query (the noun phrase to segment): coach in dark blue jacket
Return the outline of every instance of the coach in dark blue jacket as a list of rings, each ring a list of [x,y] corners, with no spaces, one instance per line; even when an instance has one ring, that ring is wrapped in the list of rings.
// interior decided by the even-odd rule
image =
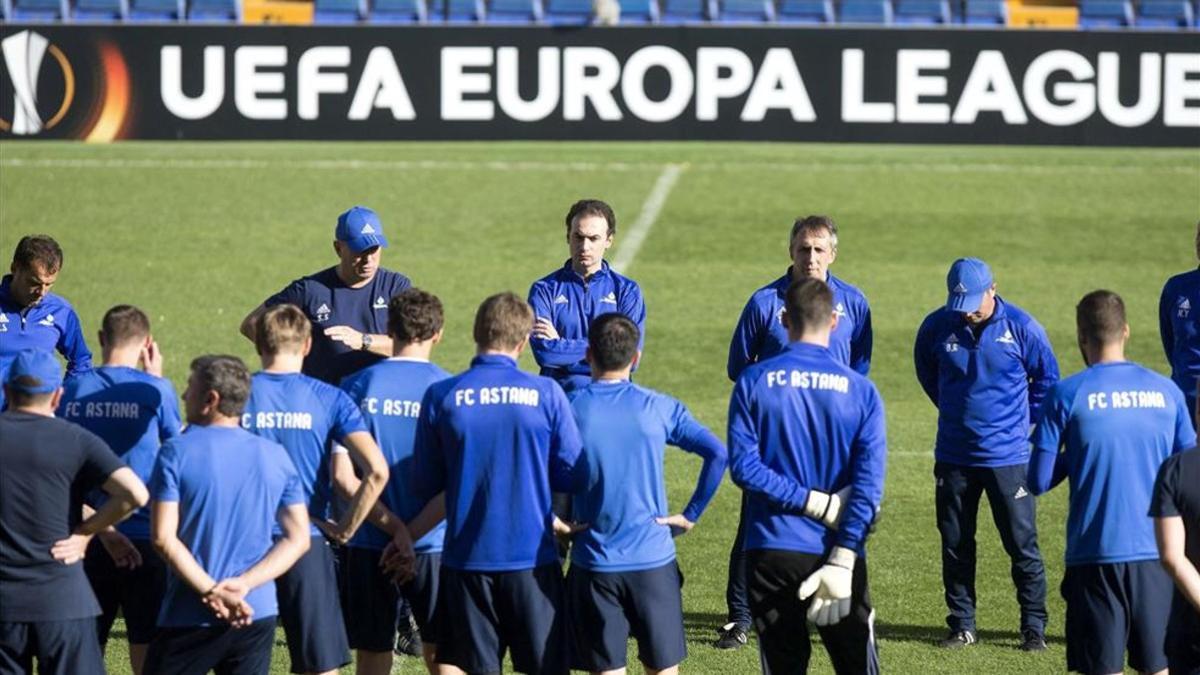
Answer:
[[[942,542],[943,575],[950,633],[939,645],[952,649],[975,643],[975,529],[980,496],[985,490],[1004,546],[1012,561],[1012,573],[1021,609],[1022,650],[1044,650],[1046,580],[1036,534],[1035,501],[1026,484],[1031,424],[1037,422],[1040,404],[1059,376],[1058,366],[1045,331],[1028,313],[998,297],[990,269],[981,259],[967,258],[954,261],[947,278],[948,301],[924,320],[917,334],[913,357],[919,382],[940,413],[935,447],[936,511]]]

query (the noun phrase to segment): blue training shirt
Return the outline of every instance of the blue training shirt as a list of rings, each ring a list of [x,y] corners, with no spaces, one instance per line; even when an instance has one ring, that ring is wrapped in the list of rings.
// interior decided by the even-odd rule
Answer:
[[[735,384],[730,402],[728,434],[732,478],[747,494],[743,516],[746,549],[779,549],[821,555],[836,545],[863,553],[866,536],[881,502],[886,464],[886,435],[883,402],[873,383],[835,358],[826,347],[793,341],[777,356],[746,368]],[[847,486],[854,486],[846,502],[840,527],[835,531],[802,514],[811,489],[832,494]]]
[[[143,483],[149,483],[161,444],[180,435],[182,425],[176,392],[169,381],[134,368],[119,366],[102,366],[66,381],[62,398],[56,416],[80,425],[100,437],[122,461],[132,469]],[[116,525],[117,530],[132,540],[148,541],[150,537],[150,515],[148,506],[136,510],[125,520]],[[98,509],[107,499],[107,494],[96,490],[87,498],[90,504]]]
[[[620,572],[652,569],[674,561],[676,552],[670,527],[658,524],[655,519],[669,515],[663,468],[664,446],[670,444],[704,458],[694,493],[682,513],[690,522],[696,522],[720,485],[727,462],[727,452],[723,444],[676,399],[626,381],[594,382],[568,396],[583,442],[582,465],[586,474],[585,490],[575,495],[572,514],[575,520],[589,525],[572,539],[571,564],[599,572]]]
[[[1158,560],[1152,519],[1147,516],[1159,467],[1168,456],[1196,446],[1196,435],[1181,392],[1166,378],[1130,361],[1097,364],[1054,385],[1044,403],[1042,417],[1031,440],[1035,451],[1030,467],[1030,486],[1036,495],[1053,488],[1055,475],[1070,479],[1070,501],[1067,528],[1066,565],[1073,565]]]
[[[360,409],[389,466],[389,480],[380,497],[383,504],[405,523],[409,522],[419,514],[426,502],[418,497],[413,488],[414,443],[422,399],[430,384],[450,377],[449,373],[428,361],[397,357],[393,357],[365,369],[345,379],[341,386]],[[391,541],[389,535],[368,522],[361,527],[350,542],[351,546],[381,550]],[[414,543],[414,550],[420,554],[442,552],[445,529],[444,521]]]
[[[586,281],[572,267],[569,259],[563,267],[535,282],[530,288],[528,301],[537,317],[550,319],[560,337],[554,340],[534,337],[529,341],[542,375],[554,378],[568,391],[591,383],[591,371],[585,357],[589,327],[596,318],[607,313],[621,313],[634,322],[639,330],[639,352],[644,346],[646,312],[641,290],[636,282],[613,271],[607,261],[602,261],[601,269]]]
[[[942,307],[927,316],[917,334],[914,349],[915,370],[920,384],[939,412],[935,451],[937,461],[963,466],[994,467],[1027,464],[1029,457],[1028,438],[1031,424],[1037,422],[1040,406],[1048,391],[1059,378],[1058,364],[1045,331],[1031,316],[1016,306],[1004,301],[997,294],[994,314],[983,326],[977,337],[960,313]]]
[[[54,293],[48,293],[35,304],[23,307],[17,304],[11,293],[12,274],[0,278],[0,383],[6,379],[9,366],[18,353],[25,350],[51,351],[56,350],[66,358],[66,377],[70,378],[91,369],[92,355],[85,342],[78,316],[68,301]],[[0,409],[5,404],[4,390],[0,387]]]
[[[373,334],[387,334],[388,304],[393,296],[412,286],[411,281],[405,275],[380,267],[369,283],[359,288],[351,288],[345,285],[337,274],[336,266],[296,280],[264,302],[267,307],[285,303],[294,304],[302,309],[312,324],[312,349],[304,361],[303,373],[336,386],[346,376],[386,357],[367,351],[353,349],[324,335],[325,329],[344,324],[357,331]]]
[[[150,486],[152,500],[179,503],[178,538],[212,579],[220,580],[242,574],[261,560],[271,548],[279,509],[306,503],[303,488],[286,450],[278,444],[236,427],[190,425],[181,436],[162,446]],[[189,627],[219,625],[219,620],[204,606],[199,595],[169,569],[166,588],[158,618],[159,627]],[[246,597],[257,620],[277,615],[276,584],[268,582],[251,590]]]
[[[287,451],[298,474],[312,520],[323,520],[327,517],[332,489],[329,471],[329,461],[333,443],[339,442],[351,433],[367,430],[367,425],[353,401],[341,389],[300,373],[276,373],[261,371],[252,375],[250,396],[240,422],[244,429],[282,445]],[[315,525],[311,525],[312,536],[318,536],[322,533]],[[283,533],[277,524],[273,531],[277,536]]]
[[[575,493],[582,482],[576,466],[581,453],[581,440],[564,392],[552,379],[521,372],[513,358],[497,354],[477,355],[466,372],[431,385],[422,400],[416,440],[414,484],[422,504],[445,490],[446,526],[442,564],[452,569],[485,572],[526,570],[558,561],[552,530],[551,491]]]
[[[1194,414],[1196,406],[1197,383],[1200,378],[1200,269],[1173,276],[1164,286],[1159,305],[1160,332],[1165,353],[1171,368],[1173,380],[1183,392],[1188,402],[1188,409]]]
[[[730,380],[736,381],[741,372],[751,364],[765,360],[781,352],[789,343],[787,330],[782,321],[786,293],[793,280],[791,266],[783,276],[756,291],[747,302],[736,327],[729,348],[727,371]],[[833,294],[834,310],[838,317],[838,325],[831,334],[829,349],[836,359],[863,375],[868,375],[873,346],[873,338],[870,309],[865,295],[858,288],[828,273],[826,282]]]

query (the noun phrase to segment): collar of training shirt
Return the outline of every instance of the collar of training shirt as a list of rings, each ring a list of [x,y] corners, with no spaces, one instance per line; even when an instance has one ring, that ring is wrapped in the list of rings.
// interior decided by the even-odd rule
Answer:
[[[501,354],[482,354],[474,357],[471,362],[471,367],[481,366],[506,367],[517,368],[517,361],[511,357]]]
[[[569,258],[563,265],[562,272],[568,280],[576,282],[585,285],[589,284],[601,277],[605,277],[609,275],[611,271],[608,260],[602,260],[601,267],[590,278],[586,279],[572,268],[572,262]]]

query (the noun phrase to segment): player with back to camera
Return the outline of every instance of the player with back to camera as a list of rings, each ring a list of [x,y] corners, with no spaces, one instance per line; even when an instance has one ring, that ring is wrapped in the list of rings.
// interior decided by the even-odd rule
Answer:
[[[1200,267],[1171,277],[1165,284],[1161,294],[1159,306],[1160,334],[1165,354],[1170,365],[1173,379],[1188,399],[1189,410],[1195,410],[1197,403],[1197,386],[1200,381]],[[1200,222],[1197,222],[1195,243],[1197,258],[1200,258]]]

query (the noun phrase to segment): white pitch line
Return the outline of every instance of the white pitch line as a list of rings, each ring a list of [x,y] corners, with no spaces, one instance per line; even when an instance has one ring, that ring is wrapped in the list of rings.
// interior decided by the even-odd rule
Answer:
[[[663,168],[645,201],[637,219],[625,235],[611,264],[618,273],[624,273],[635,258],[648,235],[668,197],[683,170],[685,165],[677,164],[668,164]]]

